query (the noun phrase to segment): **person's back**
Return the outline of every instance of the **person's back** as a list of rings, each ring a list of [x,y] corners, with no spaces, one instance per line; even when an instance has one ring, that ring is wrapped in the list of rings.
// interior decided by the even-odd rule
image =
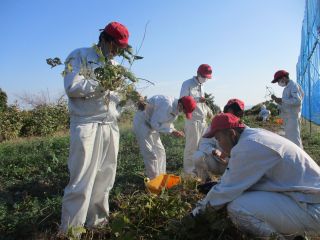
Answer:
[[[184,133],[175,129],[173,122],[177,119],[179,112],[183,111],[186,115],[187,118],[191,118],[192,112],[195,108],[196,104],[195,100],[191,97],[184,97],[180,99],[174,99],[176,98],[161,95],[157,95],[148,99],[143,109],[137,111],[133,120],[133,130],[136,136],[139,146],[141,154],[142,154],[145,166],[145,172],[148,178],[152,179],[159,175],[159,174],[166,173],[166,157],[165,150],[160,138],[160,133],[165,134],[169,134],[175,137],[184,137]]]
[[[255,175],[263,174],[261,178],[250,187],[251,190],[265,190],[270,191],[285,192],[300,201],[314,202],[311,199],[317,199],[320,203],[320,168],[317,164],[305,151],[289,140],[269,131],[262,129],[246,128],[241,135],[237,145],[232,149],[230,163],[229,167],[233,167],[234,164],[239,165],[232,160],[232,154],[236,155],[237,159],[241,159],[241,165],[246,165],[246,170],[243,168],[238,171],[244,170],[252,176]],[[262,155],[261,159],[256,157]],[[251,161],[255,161],[252,165]]]

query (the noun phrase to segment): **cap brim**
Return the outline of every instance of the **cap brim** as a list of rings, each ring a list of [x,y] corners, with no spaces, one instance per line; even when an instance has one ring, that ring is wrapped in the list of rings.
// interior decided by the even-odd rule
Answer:
[[[192,119],[192,112],[190,113],[185,113],[187,119]]]
[[[203,77],[211,79],[212,78],[212,74],[207,74],[203,75]]]
[[[215,131],[210,130],[210,131],[206,133],[201,137],[206,138],[210,138],[214,137],[215,133],[217,132]]]
[[[278,79],[273,79],[271,83],[275,83],[279,81]]]
[[[116,41],[117,46],[121,48],[127,48],[129,45],[127,41],[117,40],[119,41]]]

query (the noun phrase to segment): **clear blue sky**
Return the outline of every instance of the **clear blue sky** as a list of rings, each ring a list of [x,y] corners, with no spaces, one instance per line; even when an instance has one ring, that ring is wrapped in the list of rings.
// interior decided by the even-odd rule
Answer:
[[[45,58],[58,56],[63,60],[75,48],[90,46],[97,41],[99,33],[98,29],[103,28],[109,21],[118,21],[127,26],[131,34],[129,40],[134,49],[140,46],[146,24],[149,20],[146,37],[140,53],[145,59],[136,62],[132,69],[138,77],[147,78],[157,84],[142,91],[144,95],[164,94],[178,97],[182,82],[196,74],[197,67],[204,62],[213,66],[213,79],[205,84],[205,90],[215,96],[216,103],[222,107],[228,99],[236,97],[245,101],[246,105],[252,105],[265,100],[265,85],[271,86],[270,82],[276,69],[285,69],[289,71],[291,78],[295,80],[297,63],[300,47],[300,36],[305,4],[304,0],[167,0],[124,0],[120,1],[94,0],[87,1],[81,0],[0,0],[0,46],[1,50],[0,65],[1,72],[0,87],[8,94],[10,103],[21,93],[36,93],[48,90],[53,98],[63,92],[63,80],[60,74],[62,67],[51,69],[45,62]],[[280,96],[282,88],[273,84],[274,91]]]

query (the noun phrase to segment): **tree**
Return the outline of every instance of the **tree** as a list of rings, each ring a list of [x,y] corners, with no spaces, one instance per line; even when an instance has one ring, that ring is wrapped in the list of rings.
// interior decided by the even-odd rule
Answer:
[[[7,95],[0,87],[0,112],[2,112],[6,110],[7,108]]]
[[[215,104],[214,101],[214,96],[211,94],[205,93],[205,95],[206,103],[211,110],[212,110],[213,114],[216,114],[221,112],[221,111],[220,107]]]

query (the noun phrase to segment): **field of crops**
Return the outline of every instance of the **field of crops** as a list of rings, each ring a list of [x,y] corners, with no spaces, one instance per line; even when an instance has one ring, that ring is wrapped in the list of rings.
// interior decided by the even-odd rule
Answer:
[[[233,227],[226,216],[224,210],[217,212],[207,212],[195,219],[188,218],[188,214],[198,200],[204,196],[196,191],[196,181],[189,179],[184,179],[183,184],[158,196],[153,196],[145,192],[143,170],[143,162],[139,152],[135,138],[130,129],[130,123],[120,123],[121,135],[116,182],[110,197],[110,224],[105,228],[93,230],[87,230],[82,239],[250,239],[250,237],[243,234]],[[69,143],[69,136],[63,135],[47,138],[24,139],[13,142],[0,143],[0,239],[55,239],[60,219],[63,190],[68,181],[67,162]],[[171,173],[180,174],[182,167],[184,140],[173,138],[169,136],[162,137],[167,153],[167,171]],[[303,137],[306,150],[316,159],[320,160],[320,152],[318,148],[320,141],[320,133],[314,133],[311,138],[305,129]],[[272,124],[262,126],[276,131],[280,128]],[[255,123],[247,119],[247,125],[256,126],[262,123]],[[85,229],[73,229],[80,232]],[[178,124],[182,129],[182,121]],[[70,232],[71,240],[74,233]]]

